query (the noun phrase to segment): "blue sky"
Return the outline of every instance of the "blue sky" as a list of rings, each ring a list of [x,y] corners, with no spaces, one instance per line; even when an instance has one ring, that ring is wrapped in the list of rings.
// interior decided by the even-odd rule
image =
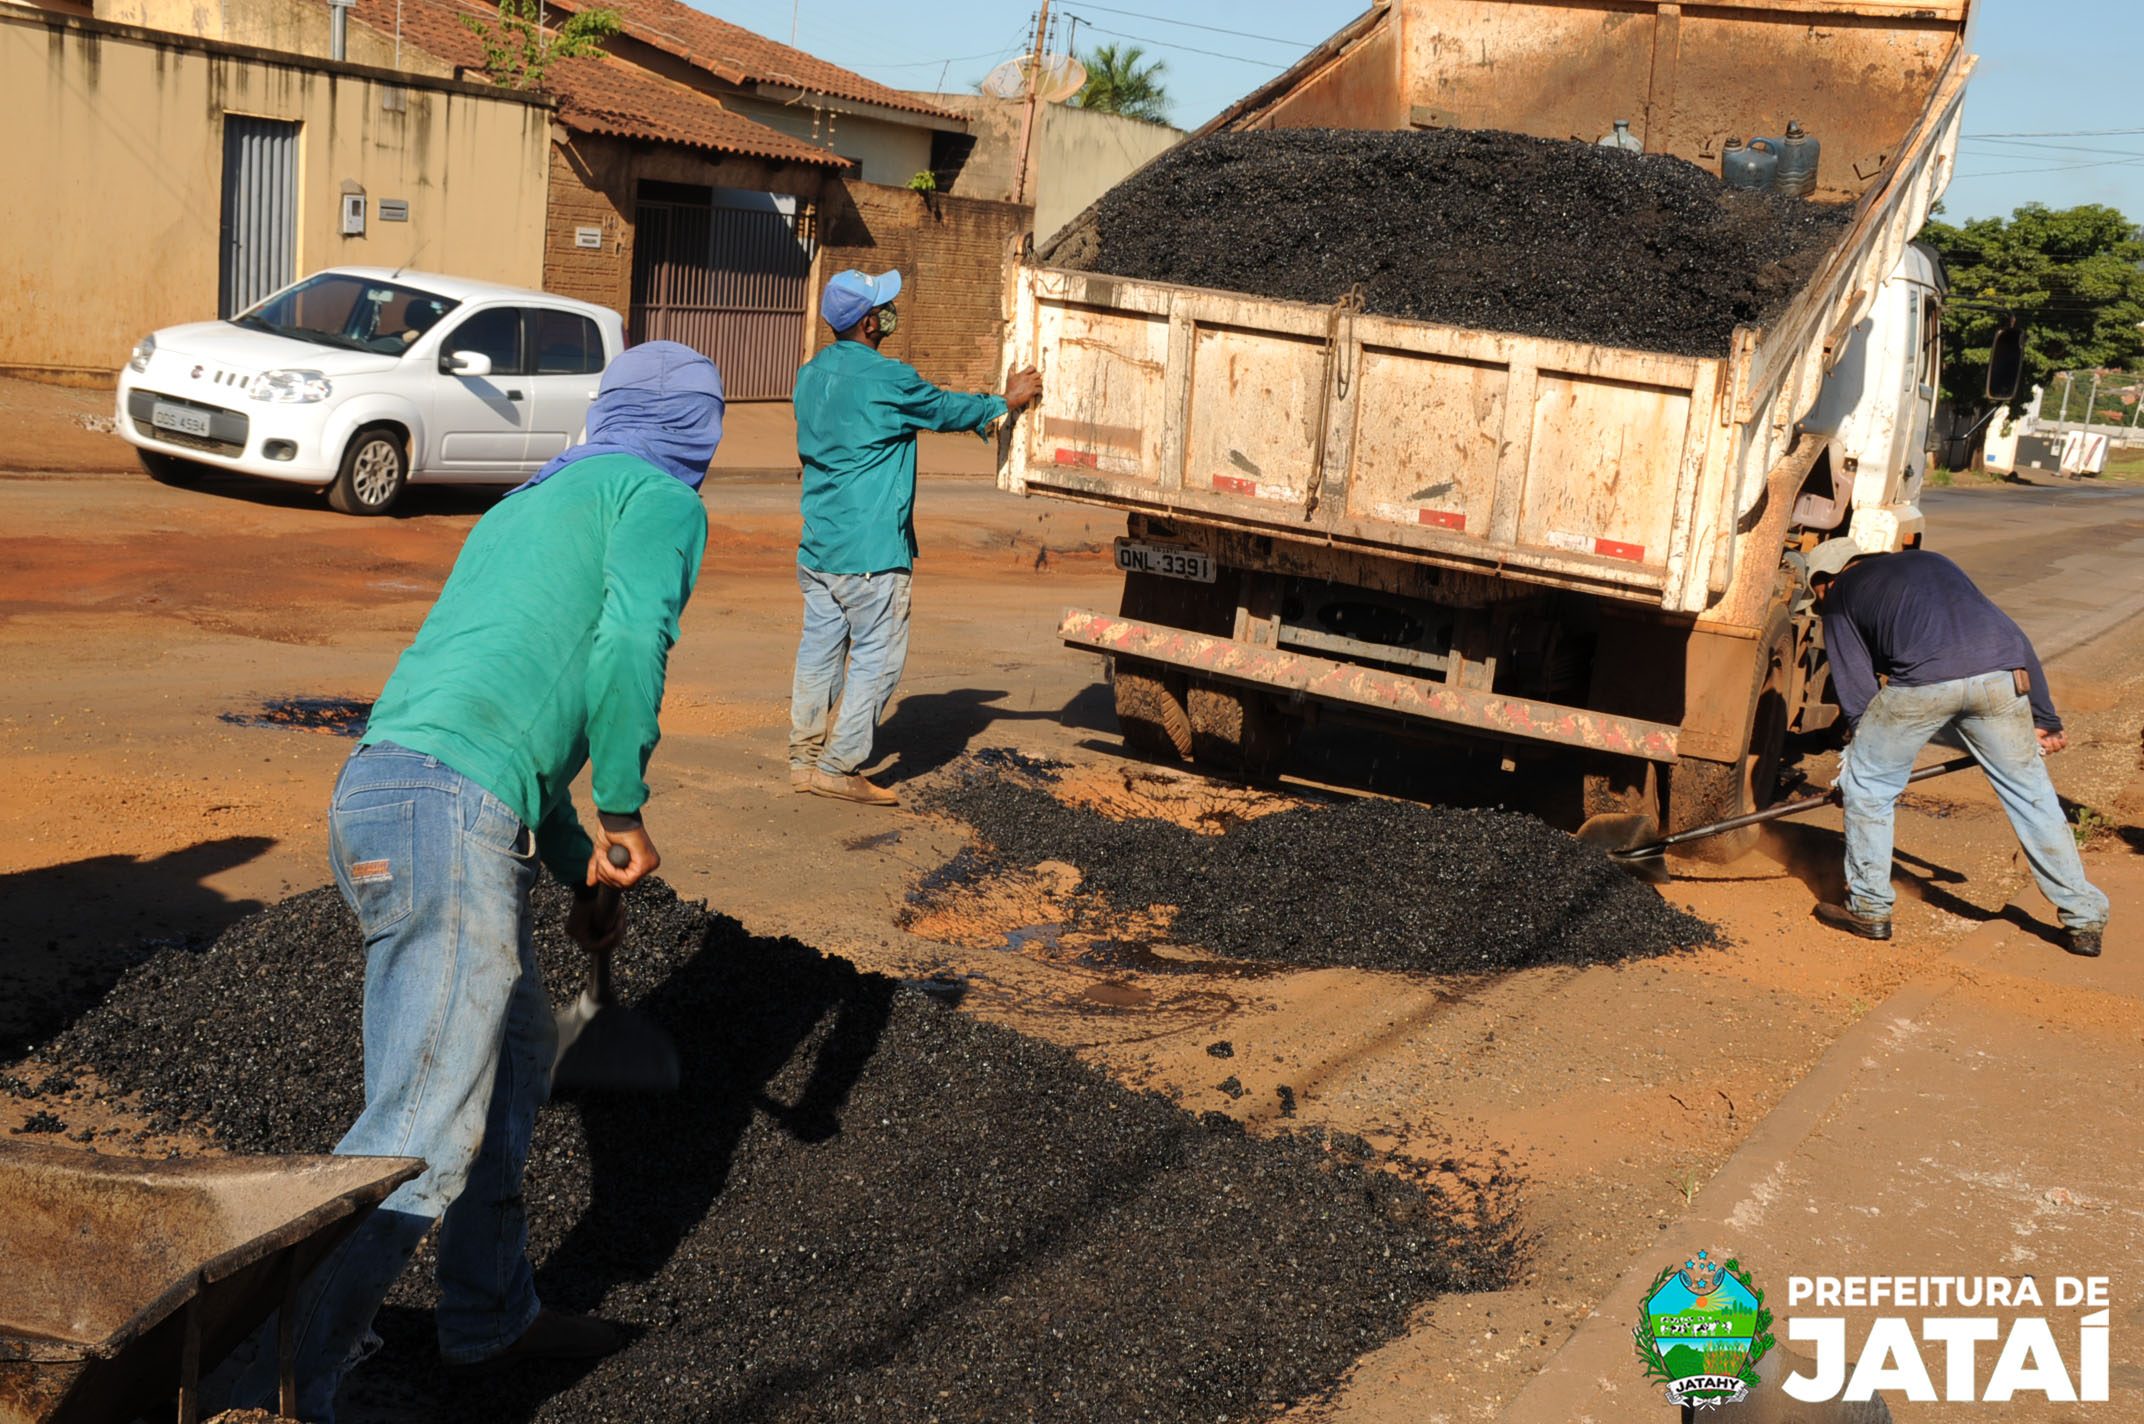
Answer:
[[[2102,201],[2144,223],[2144,102],[2133,56],[2140,0],[1985,0],[1974,42],[1982,61],[1966,102],[1965,142],[1945,212],[1952,220],[2008,213],[2028,200],[2059,206]],[[809,51],[898,88],[966,90],[996,63],[1027,49],[1036,0],[696,0],[703,9],[775,39],[795,42]],[[1138,43],[1165,62],[1176,123],[1192,128],[1280,70],[1364,9],[1361,0],[1111,0],[1053,0],[1053,13],[1080,18],[1075,44],[1083,51],[1098,42]]]

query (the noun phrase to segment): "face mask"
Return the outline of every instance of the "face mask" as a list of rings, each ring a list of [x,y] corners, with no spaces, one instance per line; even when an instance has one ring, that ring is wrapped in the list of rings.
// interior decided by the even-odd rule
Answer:
[[[891,336],[898,328],[898,313],[893,306],[889,305],[877,309],[878,329],[882,337]]]

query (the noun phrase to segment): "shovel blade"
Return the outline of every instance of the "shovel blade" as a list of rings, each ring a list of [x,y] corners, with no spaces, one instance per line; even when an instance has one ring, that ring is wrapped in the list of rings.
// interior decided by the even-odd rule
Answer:
[[[1659,826],[1652,816],[1640,813],[1604,813],[1587,818],[1577,833],[1577,840],[1613,855],[1634,850],[1660,840]]]
[[[574,1004],[556,1014],[558,1049],[552,1076],[552,1095],[585,1090],[655,1094],[675,1092],[681,1079],[676,1044],[658,1024],[638,1011],[621,1004],[599,1002],[585,991]]]

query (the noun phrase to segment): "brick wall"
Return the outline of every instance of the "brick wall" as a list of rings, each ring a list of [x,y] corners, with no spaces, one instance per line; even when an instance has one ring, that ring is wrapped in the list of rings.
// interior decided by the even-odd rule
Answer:
[[[825,168],[722,156],[678,145],[649,143],[573,132],[556,125],[550,156],[550,179],[544,255],[544,287],[550,292],[607,305],[629,319],[636,192],[639,181],[652,181],[792,194],[816,203],[825,180]],[[594,226],[602,231],[602,247],[590,249],[577,246],[577,229]]]
[[[897,330],[881,349],[938,384],[962,390],[997,389],[1004,333],[1003,274],[1010,238],[1030,228],[1033,211],[1027,206],[931,194],[843,179],[829,180],[820,211],[820,247],[814,293],[836,272],[853,267],[875,274],[894,267],[902,273],[904,286],[897,304],[901,319]],[[809,338],[814,351],[832,335],[814,313]]]

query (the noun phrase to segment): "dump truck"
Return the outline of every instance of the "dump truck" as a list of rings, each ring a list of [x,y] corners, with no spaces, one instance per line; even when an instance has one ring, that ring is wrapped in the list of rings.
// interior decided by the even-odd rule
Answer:
[[[1917,544],[1945,283],[1935,253],[1913,241],[1953,172],[1976,0],[1711,0],[1701,6],[1635,0],[1385,0],[1193,135],[1277,128],[1468,128],[1592,142],[1624,118],[1646,153],[1674,155],[1718,175],[1728,139],[1800,126],[1823,142],[1814,201],[1851,205],[1850,218],[1793,301],[1763,326],[1739,325],[1718,357],[1672,355],[1371,315],[1346,299],[1326,306],[1072,270],[1020,249],[1007,269],[1008,366],[1040,365],[1045,394],[1001,439],[1001,488],[1125,511],[1120,608],[1065,612],[1061,639],[1108,656],[1123,737],[1138,750],[1241,771],[1269,767],[1307,720],[1348,719],[1566,769],[1588,812],[1648,812],[1670,831],[1763,807],[1776,795],[1784,739],[1838,719],[1798,557],[1821,538],[1849,536],[1873,553]]]

